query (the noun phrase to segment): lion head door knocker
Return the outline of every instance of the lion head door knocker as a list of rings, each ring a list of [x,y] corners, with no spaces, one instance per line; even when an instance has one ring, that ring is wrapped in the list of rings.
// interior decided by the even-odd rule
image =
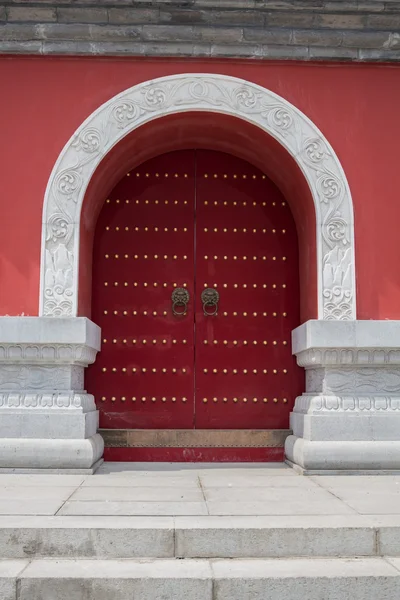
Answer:
[[[190,298],[189,292],[184,288],[175,288],[172,293],[171,297],[172,303],[172,311],[174,316],[185,316],[187,313],[187,306],[189,302]]]
[[[206,288],[201,294],[201,299],[203,306],[203,311],[205,316],[217,316],[218,310],[219,294],[217,290],[212,288]]]

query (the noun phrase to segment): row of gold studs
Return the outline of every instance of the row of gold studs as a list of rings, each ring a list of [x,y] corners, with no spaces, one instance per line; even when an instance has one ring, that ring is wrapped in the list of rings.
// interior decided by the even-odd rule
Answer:
[[[241,288],[245,289],[248,287],[256,288],[259,287],[265,289],[269,286],[266,284],[247,284],[245,283],[241,284],[235,283],[230,286],[236,289]],[[211,287],[217,288],[218,284],[217,283],[211,284],[205,283],[203,284],[204,288]],[[270,284],[273,289],[277,289],[277,284]],[[227,288],[229,287],[228,284],[224,283],[223,282],[222,287]],[[281,284],[282,289],[283,288],[284,289],[288,286],[285,284]],[[174,282],[173,287],[176,287],[176,284]],[[186,284],[183,284],[184,287],[186,287]]]
[[[115,310],[111,312],[113,315],[134,316],[166,316],[169,314],[168,311],[164,311],[160,312],[154,311],[151,312],[146,310],[142,311],[138,311],[134,310],[131,314],[128,310],[121,311]],[[239,313],[235,311],[230,314],[235,317],[240,316],[246,317],[249,316],[257,317],[259,316],[268,317],[268,312],[259,313],[255,312],[251,313],[245,312]],[[270,314],[273,317],[277,317],[279,313],[274,312]],[[109,314],[109,310],[104,310],[103,312],[104,316]],[[227,317],[229,313],[224,311],[222,316]],[[287,313],[283,311],[282,316],[287,318]]]
[[[149,372],[154,373],[161,373],[166,374],[169,372],[176,374],[180,373],[187,374],[187,369],[185,368],[180,369],[174,368],[169,369],[165,368],[158,369],[154,367],[150,369],[144,367],[140,368],[133,367],[131,370],[123,366],[120,370],[124,373],[130,372],[135,373],[145,373]],[[250,373],[256,375],[260,373],[264,374],[268,374],[268,369],[263,369],[259,371],[255,369],[250,370],[246,369],[219,369],[221,370],[216,369],[210,370],[206,368],[202,370],[204,374],[210,373],[217,374],[219,372],[223,374],[242,374],[246,375]],[[119,371],[117,367],[108,368],[104,366],[101,371],[105,373],[110,371],[115,373]],[[270,372],[275,375],[280,373],[278,369],[274,369]],[[283,374],[287,374],[289,370],[285,369],[281,369]]]
[[[263,229],[251,228],[253,229],[243,228],[232,228],[231,230],[228,228],[205,228],[202,230],[206,233],[210,232],[215,232],[215,233],[219,232],[230,233],[230,232],[235,233],[255,233],[259,232],[264,234],[268,232],[268,230],[264,228]],[[271,232],[275,234],[279,230],[275,229],[272,229]],[[282,229],[281,231],[284,235],[286,233],[286,229]]]
[[[256,403],[259,401],[264,403],[268,403],[268,398],[265,397],[260,399],[255,397],[251,399],[245,398],[239,398],[235,397],[231,399],[233,403],[241,402],[246,403],[249,401]],[[144,396],[140,398],[134,397],[129,398],[132,402],[139,401],[145,402],[148,400],[153,402],[157,402],[157,397],[148,397]],[[228,397],[219,398],[215,397],[209,400],[215,403],[221,401],[225,403],[229,401]],[[158,399],[162,402],[167,402],[168,398],[166,397],[162,397]],[[129,399],[125,395],[119,398],[123,402]],[[109,398],[112,402],[117,401],[117,397],[113,396]],[[180,399],[174,397],[169,398],[173,403]],[[102,396],[100,401],[104,402],[108,399],[106,396]],[[279,402],[278,398],[275,397],[271,400],[275,403]],[[283,403],[287,403],[289,399],[285,398],[281,398]],[[181,401],[183,402],[187,402],[187,398],[182,396]],[[208,398],[203,398],[203,403],[207,403],[209,401]]]
[[[241,373],[245,375],[250,374],[254,374],[256,375],[262,372],[264,374],[268,374],[268,369],[263,369],[259,371],[256,369],[251,369],[249,370],[245,368],[243,369],[234,369],[236,368],[230,370],[225,368],[219,370],[215,368],[211,370],[204,368],[203,373],[207,374],[208,372],[215,374],[221,373],[226,374],[241,374]],[[270,372],[275,375],[280,373],[278,369],[274,369]],[[283,374],[287,374],[289,370],[285,369],[281,369]]]
[[[135,368],[129,369],[130,372],[135,373],[141,372],[143,373],[150,372],[155,373],[159,372],[164,373],[168,373],[168,368],[162,368],[158,370],[154,367],[155,368],[148,369],[144,367],[140,368],[133,367]],[[170,372],[174,374],[181,372],[184,374],[187,372],[187,368],[177,369],[171,367]],[[113,367],[109,369],[109,370],[113,372],[118,372],[118,367]],[[128,369],[126,367],[122,367],[120,370],[124,373],[128,372]],[[103,367],[101,372],[105,372],[109,371],[107,367]]]
[[[152,284],[146,283],[148,282],[144,282],[142,283],[143,287],[148,287]],[[135,287],[138,287],[139,283],[134,281],[132,285]],[[159,284],[156,282],[152,283],[153,287],[158,287]],[[129,282],[122,282],[125,287],[129,286]],[[162,287],[169,287],[167,286],[172,284],[170,284],[164,283],[163,282]],[[119,282],[114,282],[113,284],[116,288],[119,284]],[[178,283],[174,283],[173,282],[172,287],[178,287]],[[104,286],[108,287],[109,283],[108,282],[104,282]],[[181,287],[187,287],[187,283],[183,283]]]
[[[146,339],[141,340],[133,339],[132,339],[131,343],[134,344],[138,343],[142,343],[144,345],[148,344]],[[180,342],[178,340],[174,339],[173,339],[171,344],[176,344],[181,343],[186,346],[188,340],[184,339]],[[125,339],[121,339],[123,340],[119,340],[124,344],[127,344],[129,340]],[[166,345],[167,344],[167,340],[163,339],[161,344]],[[118,343],[118,339],[114,339],[111,341],[115,344]],[[152,342],[154,344],[158,343],[156,339],[153,339]],[[103,343],[107,343],[107,339],[103,339]],[[159,344],[161,340],[158,340]]]
[[[166,288],[170,285],[175,288],[178,287],[178,283],[169,284],[165,282],[161,284],[157,282],[150,283],[146,282],[138,283],[140,282],[134,282],[131,284],[135,287],[142,285],[144,287],[148,287],[152,285],[154,287],[158,287],[158,286]],[[230,286],[236,289],[241,288],[245,289],[248,287],[253,287],[254,289],[258,287],[265,289],[269,286],[266,284],[245,284],[247,283],[239,284],[235,283]],[[216,283],[212,284],[204,283],[203,286],[204,288],[211,287],[217,288],[218,284]],[[120,282],[125,287],[129,287],[129,282]],[[224,283],[223,282],[222,287],[225,288],[229,288],[228,284]],[[270,284],[273,289],[277,289],[277,284]],[[179,287],[187,287],[187,283],[182,283]],[[114,282],[113,284],[116,288],[119,284],[119,282]],[[280,285],[284,289],[288,286],[285,284]],[[108,286],[110,282],[104,282],[104,286]]]
[[[129,231],[131,230],[137,232],[163,232],[187,232],[189,228],[185,227],[181,228],[175,227],[171,228],[165,227],[157,227],[159,226],[149,227],[148,226],[140,227],[136,226],[131,228],[127,226],[116,226],[112,228],[110,226],[106,226],[105,229],[107,231],[113,230],[118,231]],[[223,228],[205,228],[202,230],[206,233],[210,232],[237,233],[255,233],[259,232],[264,234],[269,232],[266,228],[260,229],[254,228],[250,229],[246,228],[235,228],[230,229],[225,227]],[[274,234],[278,232],[277,228],[269,230]],[[285,234],[287,229],[281,229],[281,233]]]
[[[176,200],[172,201],[166,200],[162,200],[160,201],[159,199],[151,200],[147,199],[143,200],[138,199],[134,200],[127,199],[124,201],[119,200],[121,199],[116,199],[115,201],[117,205],[118,204],[122,203],[129,204],[132,202],[134,204],[153,204],[151,203],[158,204],[163,204],[167,205],[171,203],[172,204],[177,205],[182,204],[187,205],[189,201],[185,200],[180,200],[182,201]],[[108,204],[112,202],[112,200],[107,198],[106,203]]]
[[[239,260],[241,259],[245,261],[246,259],[257,261],[255,260],[261,259],[265,261],[270,257],[264,256],[255,256],[249,257],[245,255],[241,257],[235,255],[231,257],[234,260]],[[225,255],[222,257],[218,257],[218,255],[211,256],[205,255],[203,260],[219,260],[217,259],[229,260],[229,257]],[[280,258],[282,261],[286,261],[287,257],[284,256]],[[274,261],[278,260],[276,256],[274,256],[270,258]]]
[[[268,345],[268,341],[264,340],[259,342],[256,340],[251,341],[243,340],[241,342],[243,345],[247,345],[253,343],[251,344],[256,345],[259,343],[264,345]],[[222,343],[225,345],[229,345],[231,344],[234,346],[240,345],[240,341],[234,340],[229,342],[225,339]],[[213,341],[214,346],[219,344],[219,340],[213,340]],[[273,345],[278,345],[278,341],[274,340],[273,339],[272,344]],[[203,343],[205,345],[209,344],[208,340],[204,340]],[[287,341],[282,341],[282,345],[287,345]]]
[[[260,399],[256,398],[257,397],[251,399],[234,397],[232,400],[235,403],[242,401],[242,402],[247,403],[249,400],[254,402],[255,403],[262,400],[264,403],[268,403],[268,398],[263,397],[265,398]],[[217,397],[213,397],[211,400],[216,403],[219,400],[224,402],[228,402],[229,399],[224,397],[219,399]],[[275,397],[271,400],[275,403],[279,403],[279,399]],[[283,403],[287,403],[289,399],[285,398],[281,398]],[[203,398],[203,403],[206,403],[210,400],[207,398]]]
[[[184,177],[182,178],[189,178],[187,173],[182,174],[176,173],[167,173],[161,174],[157,172],[153,173],[142,173],[136,172],[134,175],[139,178],[141,176],[148,178],[152,176],[159,177],[164,177],[168,178],[171,174],[174,178]],[[206,173],[202,175],[204,179],[210,177],[216,178],[221,177],[225,179],[229,178],[229,175],[225,173],[223,174],[216,174],[218,173],[210,174]],[[232,174],[231,177],[235,179],[240,178],[246,179],[249,178],[253,179],[257,179],[257,175],[253,174],[252,176],[245,174],[240,175],[236,174]],[[258,177],[265,180],[267,175],[262,175]],[[126,174],[127,177],[131,176],[131,172]]]
[[[177,255],[150,255],[146,254],[142,255],[135,254],[130,257],[136,260],[141,258],[145,260],[150,259],[156,260],[161,259],[167,260],[169,259],[178,260],[180,259],[185,260],[189,259],[187,255],[182,255],[181,257]],[[246,255],[241,257],[235,255],[231,257],[234,260],[247,260],[247,259],[255,261],[259,259],[268,260],[268,256],[259,256],[247,257]],[[218,255],[211,256],[205,255],[204,258],[206,260],[219,260],[217,259],[229,260],[229,258],[226,254],[222,257],[218,257]],[[106,254],[103,256],[107,259],[112,258],[119,259],[121,255],[117,254],[114,255]],[[288,257],[281,257],[281,261],[286,261]],[[278,260],[276,256],[271,257],[273,261]],[[129,258],[129,255],[124,254],[124,258]]]
[[[156,260],[160,258],[166,260],[169,258],[175,260],[180,259],[187,260],[188,256],[184,255],[180,257],[177,255],[173,255],[169,256],[167,255],[163,255],[161,256],[156,254],[154,255],[149,255],[145,254],[142,256],[135,254],[131,256],[131,258],[136,259],[138,259],[143,258],[144,260],[151,259],[153,259],[152,258]],[[107,259],[111,257],[112,258],[118,259],[119,258],[119,254],[115,254],[114,256],[108,254],[104,254],[105,258]],[[125,258],[128,258],[128,255],[124,255]]]
[[[265,207],[269,205],[276,207],[279,203],[274,201],[270,203],[264,201],[260,203],[255,201],[251,202],[243,201],[231,201],[233,202],[225,201],[216,201],[210,202],[206,200],[203,204],[206,206],[208,205],[221,206],[254,206],[252,207],[261,206]],[[285,207],[287,202],[280,202],[281,206]],[[168,201],[165,202],[168,203]]]
[[[131,228],[127,226],[124,227],[116,226],[113,228],[116,231],[124,230],[126,231],[130,231],[130,229],[136,232],[144,231],[145,232],[153,231],[156,232],[162,231],[167,232],[173,231],[174,232],[187,232],[189,228],[185,227],[181,229],[176,227],[172,228],[164,227],[157,227],[159,226],[150,227],[146,226],[141,228],[137,226]],[[111,229],[110,226],[106,226],[104,230],[108,231]]]
[[[260,203],[255,201],[251,202],[243,201],[226,201],[228,200],[220,201],[216,200],[212,202],[206,201],[202,202],[204,206],[212,205],[217,206],[251,206],[255,207],[260,206],[265,207],[269,205],[274,206],[278,206],[279,203],[274,201],[270,203],[264,201]],[[144,204],[148,205],[153,203],[157,205],[160,204],[168,205],[170,204],[177,205],[181,204],[186,205],[188,204],[188,200],[161,200],[157,199],[151,200],[147,199],[143,200],[137,199],[133,200],[127,199],[124,202],[119,199],[115,199],[116,204],[130,204],[131,202],[134,204]],[[284,207],[286,206],[286,202],[281,202],[280,205]],[[111,199],[107,199],[106,202],[108,204],[112,202]]]
[[[157,398],[155,397],[146,397],[144,396],[140,398],[132,397],[131,396],[131,401],[135,402],[137,400],[141,400],[143,403],[147,400],[154,402],[156,402]],[[162,397],[158,399],[162,401],[162,402],[166,402],[167,401],[167,397]],[[112,402],[114,402],[118,399],[114,396],[113,396],[109,398]],[[128,398],[124,396],[123,396],[119,399],[123,402],[125,402]],[[170,399],[172,402],[176,402],[178,400],[176,397],[172,397]],[[181,402],[186,402],[188,398],[185,397],[181,398]],[[107,397],[104,396],[100,398],[103,402],[107,400]]]
[[[204,173],[203,176],[205,178],[214,177],[212,178],[217,178],[222,176],[225,180],[226,179],[230,176],[227,174],[223,174],[223,175],[215,173],[213,174]],[[245,179],[249,178],[253,179],[257,179],[257,175],[253,174],[252,176],[245,174],[240,175],[236,174],[230,175],[235,179],[240,178]],[[260,179],[266,179],[266,175],[262,175]]]
[[[245,346],[249,344],[257,345],[259,343],[263,345],[268,345],[268,341],[264,340],[259,342],[256,340],[250,341],[244,340],[240,342],[237,340],[229,341],[224,339],[221,343],[226,346],[230,345],[237,346],[241,343]],[[148,340],[144,339],[140,340],[132,339],[131,343],[133,344],[140,343],[146,345]],[[212,345],[219,345],[219,340],[213,340]],[[167,339],[163,339],[161,343],[164,345],[168,344]],[[160,340],[153,339],[152,344],[160,343]],[[273,340],[271,345],[278,345],[278,340]],[[172,339],[172,344],[180,343],[176,339]],[[127,339],[119,340],[124,344],[128,343]],[[118,344],[118,340],[114,338],[112,341],[114,344]],[[202,342],[205,346],[209,343],[206,339]],[[285,340],[281,343],[286,346],[289,343]],[[185,345],[188,341],[184,339],[181,343]],[[103,343],[107,343],[107,339],[103,339]]]

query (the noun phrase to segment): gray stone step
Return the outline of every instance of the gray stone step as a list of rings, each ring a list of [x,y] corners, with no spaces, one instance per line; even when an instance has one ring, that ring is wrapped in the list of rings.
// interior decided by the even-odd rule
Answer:
[[[400,556],[400,515],[367,516],[354,514],[349,515],[283,516],[212,516],[166,517],[18,516],[0,516],[0,558],[14,559],[31,558],[121,559],[144,558],[262,558],[379,556],[383,555]]]
[[[341,558],[283,559],[184,560],[171,559],[125,560],[28,560],[0,561],[0,596],[2,600],[105,600],[116,598],[120,600],[182,600],[322,600],[394,600],[400,597],[400,558],[372,558],[346,559]]]

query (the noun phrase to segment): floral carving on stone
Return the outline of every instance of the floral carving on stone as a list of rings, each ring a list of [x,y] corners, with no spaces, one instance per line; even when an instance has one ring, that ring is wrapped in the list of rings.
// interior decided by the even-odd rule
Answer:
[[[155,118],[187,111],[210,111],[230,115],[247,121],[263,130],[280,142],[297,163],[306,178],[314,200],[316,215],[317,266],[318,270],[318,319],[348,320],[356,317],[353,209],[349,187],[341,165],[333,149],[318,128],[300,111],[283,98],[256,84],[229,76],[208,74],[185,74],[165,77],[137,85],[121,93],[98,108],[80,127],[66,144],[53,169],[47,187],[44,204],[44,227],[42,249],[40,315],[45,316],[77,316],[78,298],[79,219],[84,195],[91,178],[99,164],[112,147],[133,130]]]

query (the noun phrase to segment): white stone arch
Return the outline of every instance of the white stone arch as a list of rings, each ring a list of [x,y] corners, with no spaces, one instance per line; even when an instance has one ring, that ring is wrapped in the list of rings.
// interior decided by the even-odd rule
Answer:
[[[347,180],[338,158],[323,134],[300,110],[278,95],[254,83],[226,75],[204,74],[180,74],[143,82],[110,99],[90,115],[75,132],[63,149],[51,173],[45,193],[43,216],[40,297],[40,316],[76,316],[78,304],[79,236],[81,207],[87,187],[98,165],[109,151],[123,138],[135,129],[154,119],[168,115],[191,111],[206,111],[228,115],[245,120],[271,135],[283,146],[297,163],[308,183],[314,202],[316,217],[318,304],[318,319],[349,320],[356,318],[353,205]]]

